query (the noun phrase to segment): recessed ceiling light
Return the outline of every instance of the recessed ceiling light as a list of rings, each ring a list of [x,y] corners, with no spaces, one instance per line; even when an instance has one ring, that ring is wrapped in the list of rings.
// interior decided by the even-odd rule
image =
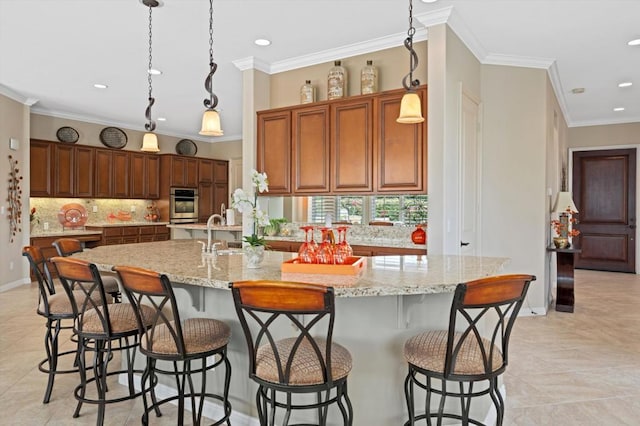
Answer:
[[[420,0],[424,3],[433,3],[439,0]]]
[[[628,87],[632,86],[634,84],[631,82],[621,82],[623,83],[619,83],[618,86],[619,87],[621,88]]]
[[[254,40],[254,43],[259,46],[269,46],[271,43],[271,41],[267,39],[261,38]]]
[[[576,94],[581,94],[585,92],[585,88],[579,87],[580,88],[575,88],[571,90],[571,93]]]
[[[158,116],[157,121],[166,121],[166,118],[164,117],[159,117]]]
[[[623,111],[626,109],[623,107],[615,107],[617,108],[613,108],[613,111],[618,112]]]
[[[149,69],[147,72],[152,75],[160,75],[163,73],[159,70],[155,69]]]
[[[100,89],[104,89],[108,88],[108,86],[104,84],[101,84],[97,83],[93,85],[96,88]]]
[[[628,45],[631,46],[635,46],[640,45],[640,38],[638,39],[634,39],[628,42]]]

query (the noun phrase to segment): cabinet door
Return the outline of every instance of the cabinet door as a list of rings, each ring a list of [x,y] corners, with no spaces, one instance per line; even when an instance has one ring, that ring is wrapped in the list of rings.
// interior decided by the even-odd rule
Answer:
[[[215,183],[213,186],[213,213],[217,213],[222,214],[221,209],[221,205],[223,204],[227,207],[229,207],[229,192],[227,183]]]
[[[146,171],[147,155],[143,153],[131,153],[130,158],[130,177],[131,175],[129,193],[132,198],[145,199],[147,194],[146,191],[147,169]]]
[[[152,199],[160,199],[160,158],[152,154],[146,155],[146,193],[145,198]]]
[[[129,152],[113,152],[113,184],[112,189],[114,198],[129,198]]]
[[[208,159],[200,159],[198,166],[198,177],[199,175],[198,182],[201,183],[212,183],[214,180],[214,160]]]
[[[112,198],[112,193],[113,168],[112,165],[112,152],[108,150],[96,149],[95,154],[95,173],[94,196],[100,198]]]
[[[70,145],[55,144],[54,146],[53,157],[53,167],[54,197],[74,197],[74,147]]]
[[[94,192],[93,188],[94,182],[94,176],[95,148],[89,147],[75,146],[75,178],[74,176],[75,193],[76,197],[90,198],[94,196]]]
[[[53,196],[51,163],[52,165],[52,144],[44,141],[30,140],[30,196],[37,197],[51,197]]]
[[[312,193],[316,194],[330,191],[330,172],[329,121],[329,109],[328,105],[296,109],[292,110],[292,129],[293,157],[292,166],[293,192],[299,194]]]
[[[426,189],[426,122],[415,124],[402,124],[395,122],[399,114],[401,99],[404,91],[398,93],[379,96],[377,106],[378,122],[376,131],[377,185],[377,192],[425,193]],[[424,109],[423,116],[427,117],[426,104],[426,88],[420,88],[418,92]]]
[[[194,158],[186,158],[185,160],[184,179],[186,188],[187,187],[193,188],[197,188],[198,184],[198,159]]]
[[[229,162],[224,160],[213,160],[213,181],[217,183],[228,183],[229,179]]]
[[[198,185],[198,222],[206,222],[210,215],[214,213],[213,206],[213,199],[214,195],[213,188],[213,183],[209,182],[203,182]]]
[[[373,101],[369,99],[346,101],[333,104],[331,108],[331,131],[332,187],[332,191],[340,193],[351,192],[372,192],[373,185]]]
[[[266,112],[259,112],[257,115],[258,126],[257,133],[257,170],[260,172],[266,172],[269,182],[269,195],[284,194],[291,194],[291,114],[289,110],[284,111]]]

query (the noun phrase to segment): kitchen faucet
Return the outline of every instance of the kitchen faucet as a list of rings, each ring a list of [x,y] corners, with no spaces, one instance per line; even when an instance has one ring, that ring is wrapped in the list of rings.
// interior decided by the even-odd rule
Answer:
[[[222,215],[218,214],[212,214],[207,221],[207,243],[205,253],[211,253],[216,251],[216,243],[212,246],[211,242],[212,240],[211,236],[212,230],[212,226],[215,222],[216,219],[219,219],[220,225],[224,226],[224,219]]]

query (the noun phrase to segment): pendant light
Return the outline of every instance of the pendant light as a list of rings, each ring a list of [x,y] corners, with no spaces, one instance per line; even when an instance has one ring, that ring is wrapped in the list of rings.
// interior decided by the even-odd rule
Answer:
[[[151,110],[155,100],[152,95],[152,75],[150,71],[152,70],[152,10],[160,4],[157,0],[141,0],[144,5],[149,7],[149,22],[148,26],[149,30],[149,60],[147,72],[148,80],[148,99],[149,103],[145,111],[145,115],[147,122],[144,127],[147,131],[144,135],[141,151],[148,152],[159,152],[158,142],[156,134],[152,132],[156,129],[156,124],[151,117]]]
[[[418,57],[413,47],[413,37],[416,31],[413,25],[412,8],[412,0],[409,0],[409,23],[408,36],[404,42],[405,47],[409,50],[410,64],[409,73],[403,78],[402,85],[407,91],[403,96],[401,101],[400,114],[396,121],[405,124],[411,124],[423,122],[421,103],[420,98],[415,90],[420,84],[418,79],[413,80],[413,71],[418,67]]]
[[[213,93],[212,82],[213,76],[217,69],[217,65],[213,59],[213,0],[209,0],[210,7],[209,10],[209,59],[210,71],[205,80],[205,88],[209,95],[209,98],[204,100],[204,106],[207,108],[203,114],[202,123],[202,127],[199,133],[200,135],[209,136],[222,136],[223,132],[221,128],[219,113],[215,109],[218,103],[218,97]]]

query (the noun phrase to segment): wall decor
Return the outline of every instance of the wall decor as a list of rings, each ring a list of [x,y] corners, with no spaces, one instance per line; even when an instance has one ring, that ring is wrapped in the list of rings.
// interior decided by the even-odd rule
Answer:
[[[125,147],[128,141],[126,133],[120,129],[115,127],[105,127],[100,133],[99,139],[106,147],[121,149]]]
[[[190,156],[195,156],[197,152],[197,146],[192,140],[188,139],[182,139],[177,143],[175,148],[177,154],[181,155]]]
[[[8,158],[10,165],[9,170],[8,203],[8,215],[10,227],[10,242],[13,242],[17,232],[22,232],[21,224],[22,222],[21,216],[22,212],[22,197],[21,182],[23,178],[20,175],[20,171],[18,167],[18,160],[9,155]]]
[[[56,133],[56,137],[60,142],[71,143],[76,143],[79,138],[79,134],[77,130],[71,127],[63,126],[58,129]]]

